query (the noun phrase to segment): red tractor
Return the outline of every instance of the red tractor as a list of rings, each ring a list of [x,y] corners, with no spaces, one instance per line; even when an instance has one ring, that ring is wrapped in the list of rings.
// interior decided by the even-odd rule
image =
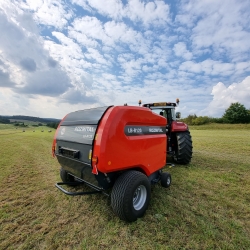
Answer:
[[[179,99],[176,99],[176,103],[164,102],[153,103],[143,104],[142,107],[147,107],[157,114],[161,115],[167,119],[167,124],[166,131],[168,140],[167,147],[167,154],[173,157],[174,161],[179,164],[186,164],[190,163],[192,156],[192,138],[187,124],[184,123],[177,120],[180,116],[180,112],[175,112],[175,108],[179,103]],[[139,101],[139,105],[141,105],[141,101]]]

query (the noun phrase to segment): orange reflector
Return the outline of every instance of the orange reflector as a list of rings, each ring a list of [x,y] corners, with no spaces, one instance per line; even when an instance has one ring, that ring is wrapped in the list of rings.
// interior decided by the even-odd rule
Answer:
[[[97,165],[98,159],[98,157],[97,156],[93,156],[92,159],[92,167],[93,165],[92,172],[93,174],[98,175]]]
[[[98,160],[98,157],[97,156],[93,156],[92,159],[92,163],[97,164]]]

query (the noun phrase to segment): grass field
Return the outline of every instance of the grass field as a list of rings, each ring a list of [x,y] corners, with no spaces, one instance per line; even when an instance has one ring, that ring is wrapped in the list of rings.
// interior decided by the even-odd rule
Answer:
[[[0,187],[1,191],[0,206],[0,249],[126,249],[250,249],[250,135],[250,126],[227,126],[216,128],[212,125],[202,128],[191,127],[194,148],[192,163],[187,166],[176,165],[172,168],[165,167],[164,171],[169,171],[172,175],[172,185],[170,189],[164,189],[159,185],[153,186],[151,203],[144,217],[131,224],[121,221],[114,215],[107,198],[101,194],[89,196],[79,196],[73,197],[67,196],[54,187],[55,183],[60,181],[59,174],[60,167],[56,159],[51,157],[51,147],[54,131],[48,133],[49,128],[45,128],[43,134],[40,127],[35,133],[32,129],[17,132],[12,128],[0,128]]]
[[[1,124],[0,122],[0,133],[2,134],[4,130],[8,130],[5,132],[9,133],[16,132],[20,132],[24,130],[31,131],[36,131],[47,130],[51,130],[51,129],[44,125],[44,126],[35,127],[31,125],[33,125],[32,122],[29,124],[25,124],[28,125],[27,127],[15,126],[12,124]]]

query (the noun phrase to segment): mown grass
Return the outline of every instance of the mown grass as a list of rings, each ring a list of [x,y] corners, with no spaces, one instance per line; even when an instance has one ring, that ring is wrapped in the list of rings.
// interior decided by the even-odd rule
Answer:
[[[52,129],[47,127],[48,126],[43,126],[35,127],[29,124],[27,127],[15,126],[12,124],[0,124],[0,135],[5,133],[6,134],[20,133],[28,131],[36,132],[48,132],[50,129],[52,132]]]
[[[0,130],[0,186],[1,190],[0,207],[0,249],[250,249],[250,173],[249,169],[250,161],[249,151],[250,151],[249,128],[239,128],[209,129],[200,130],[191,127],[194,150],[192,163],[187,166],[177,165],[171,169],[167,167],[163,170],[171,172],[173,184],[169,190],[157,185],[152,188],[152,197],[150,205],[144,217],[131,224],[121,221],[114,214],[106,197],[101,194],[89,196],[71,197],[65,195],[55,188],[54,184],[60,180],[59,175],[60,167],[56,159],[51,158],[51,145],[54,133],[48,133],[46,128],[44,133],[28,130],[24,133],[16,133],[12,130]]]
[[[7,130],[12,129],[17,129],[11,124],[1,124],[0,122],[0,131],[2,130],[9,129]]]
[[[217,130],[226,130],[224,129],[231,130],[240,130],[245,129],[250,130],[250,123],[246,124],[226,124],[212,123],[208,123],[210,124],[200,125],[189,125],[189,128],[195,130],[212,130],[210,129]]]

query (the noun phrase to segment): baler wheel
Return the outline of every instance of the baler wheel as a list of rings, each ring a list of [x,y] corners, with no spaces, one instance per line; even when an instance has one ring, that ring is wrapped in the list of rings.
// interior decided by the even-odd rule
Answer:
[[[68,174],[67,170],[66,172],[62,167],[60,170],[60,174],[61,180],[64,182],[66,182],[69,183],[67,182],[71,183],[75,182],[75,180],[73,176]]]
[[[132,170],[127,172],[126,172],[119,177],[116,181],[113,187],[111,195],[111,205],[114,211],[122,220],[130,222],[135,221],[139,218],[143,216],[149,205],[151,192],[150,183],[147,177],[143,173],[136,171]]]
[[[189,131],[184,131],[186,132],[182,132],[176,133],[177,146],[174,157],[175,162],[179,163],[177,164],[182,164],[186,165],[186,164],[190,163],[192,156],[192,147],[193,149],[192,142],[192,138]]]
[[[166,188],[170,187],[172,179],[171,180],[171,175],[169,173],[165,172],[166,173],[162,173],[161,178],[161,186]]]

